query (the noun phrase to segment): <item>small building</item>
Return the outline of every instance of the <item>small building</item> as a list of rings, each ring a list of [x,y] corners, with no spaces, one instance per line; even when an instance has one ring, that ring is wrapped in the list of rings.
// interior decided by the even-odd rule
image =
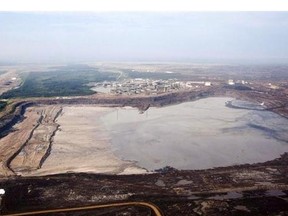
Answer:
[[[229,79],[228,81],[228,85],[235,85],[235,83],[233,79]]]
[[[213,84],[210,82],[206,82],[205,81],[204,86],[211,86]]]
[[[248,84],[248,82],[244,80],[241,81],[241,82],[244,86],[244,84]]]

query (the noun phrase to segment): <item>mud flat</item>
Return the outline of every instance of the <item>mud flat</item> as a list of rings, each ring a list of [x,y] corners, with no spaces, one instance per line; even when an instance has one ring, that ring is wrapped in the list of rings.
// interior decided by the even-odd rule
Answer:
[[[87,172],[100,173],[117,174],[122,173],[126,174],[133,173],[144,173],[146,170],[139,168],[132,162],[122,160],[116,157],[111,150],[109,133],[107,131],[99,120],[104,114],[111,111],[111,108],[87,106],[64,106],[61,116],[56,121],[60,126],[58,131],[57,131],[53,141],[51,153],[43,165],[41,169],[32,172],[28,175],[42,175],[71,172]]]

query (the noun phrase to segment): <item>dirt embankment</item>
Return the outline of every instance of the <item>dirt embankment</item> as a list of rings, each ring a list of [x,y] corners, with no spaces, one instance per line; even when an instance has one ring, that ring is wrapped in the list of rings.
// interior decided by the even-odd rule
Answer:
[[[39,169],[47,157],[49,156],[51,148],[51,144],[53,137],[59,126],[55,121],[58,115],[61,113],[62,109],[61,107],[50,106],[44,109],[36,109],[38,114],[40,114],[40,117],[34,129],[32,130],[30,139],[25,142],[18,154],[12,159],[10,165],[9,163],[9,168],[15,172],[28,172],[34,170]]]
[[[10,133],[4,137],[0,139],[0,165],[1,163],[0,172],[0,176],[14,175],[14,172],[8,167],[11,160],[19,151],[19,149],[23,146],[26,141],[30,139],[31,133],[31,131],[35,128],[36,124],[40,117],[40,116],[35,113],[29,113],[25,115],[26,119],[21,122],[14,127],[13,126],[13,131],[10,131]]]
[[[14,113],[14,117],[10,119],[21,118],[21,122],[17,124],[12,128],[14,122],[10,123],[9,128],[10,133],[2,138],[0,140],[0,176],[6,176],[15,175],[14,168],[17,172],[18,169],[24,170],[34,169],[40,166],[43,161],[47,156],[49,152],[51,142],[51,138],[54,134],[58,127],[58,125],[54,122],[59,112],[61,112],[61,107],[47,107],[46,109],[43,107],[35,107],[25,108],[21,107],[19,112],[19,116]]]
[[[146,110],[148,106],[153,106],[157,107],[189,101],[201,98],[210,96],[214,96],[214,92],[216,91],[216,88],[208,88],[203,90],[195,91],[182,91],[170,93],[163,94],[154,96],[115,96],[96,95],[84,97],[77,97],[65,98],[51,99],[53,98],[45,99],[37,99],[32,101],[38,104],[50,105],[61,104],[95,104],[109,106],[117,107],[121,106],[130,106],[139,108],[141,110]]]
[[[24,116],[26,109],[34,104],[33,102],[29,102],[24,101],[20,102],[16,102],[16,103],[11,105],[10,110],[5,113],[3,113],[3,115],[0,119],[0,138],[4,137],[5,136],[9,133],[13,126],[24,119]]]

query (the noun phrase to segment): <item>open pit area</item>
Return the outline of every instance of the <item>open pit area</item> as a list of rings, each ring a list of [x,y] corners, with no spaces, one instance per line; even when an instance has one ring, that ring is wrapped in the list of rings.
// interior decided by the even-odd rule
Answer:
[[[2,155],[1,160],[2,165],[1,175],[41,176],[74,172],[105,174],[145,174],[168,166],[181,170],[195,170],[263,162],[277,158],[282,154],[288,151],[288,127],[288,120],[270,111],[261,110],[233,108],[224,105],[233,98],[219,97],[213,97],[159,108],[151,107],[144,112],[132,107],[113,107],[90,105],[44,105],[27,107],[24,113],[24,118],[12,128],[10,133],[1,139],[0,143]]]
[[[287,173],[288,158],[284,149],[277,153],[276,159],[261,163],[233,165],[211,169],[194,170],[181,170],[169,167],[164,167],[153,172],[148,172],[133,160],[125,160],[114,151],[111,135],[107,129],[114,127],[113,123],[120,121],[124,130],[127,122],[138,119],[127,116],[127,110],[143,119],[151,118],[155,120],[153,109],[162,114],[168,111],[152,107],[148,109],[148,116],[135,108],[129,107],[120,108],[114,105],[68,104],[40,105],[24,103],[23,118],[11,128],[9,133],[1,138],[1,173],[0,188],[5,188],[6,193],[2,198],[2,214],[7,215],[15,213],[64,208],[79,207],[75,212],[48,213],[45,215],[154,215],[149,208],[141,207],[133,204],[125,207],[110,207],[103,209],[87,210],[81,207],[94,205],[143,202],[152,203],[158,207],[163,215],[287,215],[288,190]],[[214,106],[203,107],[203,104],[209,105],[208,98],[192,102],[194,108],[204,111],[209,107],[215,110]],[[223,106],[223,109],[229,109],[241,115],[249,111],[241,109],[234,109]],[[272,123],[282,127],[277,122],[273,113],[268,111],[272,116]],[[109,122],[109,118],[113,124],[105,128],[103,122]],[[137,124],[143,125],[147,124],[141,121],[132,127],[137,131]],[[219,116],[214,115],[215,119],[219,119],[224,110],[220,110]],[[221,104],[225,103],[230,98],[221,98]],[[174,106],[168,106],[164,109],[170,109]],[[281,143],[282,148],[287,143]],[[283,121],[288,120],[279,116]],[[210,130],[211,135],[216,132]],[[140,146],[135,149],[142,150]],[[268,121],[265,126],[270,126]],[[211,126],[216,123],[210,122]],[[228,122],[233,122],[231,118]]]
[[[1,215],[8,215],[14,213],[63,208],[80,207],[77,212],[64,212],[45,215],[153,215],[150,209],[133,204],[126,207],[111,207],[95,210],[80,209],[87,206],[128,202],[145,202],[154,204],[166,215],[287,215],[288,209],[288,176],[287,141],[288,95],[286,80],[271,81],[253,80],[246,90],[211,80],[214,85],[174,92],[162,93],[158,95],[115,95],[98,93],[86,96],[69,96],[22,98],[10,99],[0,114],[0,188],[5,189],[5,195],[1,196]],[[215,105],[197,106],[198,102],[214,99],[218,97],[241,100],[264,107],[262,111],[224,107],[212,119],[210,114],[216,110]],[[188,132],[185,137],[181,132],[167,134],[164,130],[175,131],[182,128]],[[179,123],[180,118],[195,122],[191,125]],[[176,105],[181,118],[170,112]],[[197,109],[199,114],[187,113],[188,108]],[[219,139],[219,131],[225,134],[225,140]],[[214,154],[222,156],[219,160],[212,160]],[[206,121],[201,121],[200,114],[207,117]],[[142,137],[148,137],[150,141],[145,143]],[[203,128],[206,124],[210,130],[205,132]],[[160,145],[159,150],[154,149],[155,143]],[[182,138],[179,142],[172,140],[176,137]],[[246,139],[238,142],[235,138]],[[190,107],[187,103],[197,103]],[[161,136],[164,143],[159,142]],[[181,166],[186,162],[189,166]],[[126,112],[133,112],[132,116]],[[225,161],[230,163],[220,164]]]

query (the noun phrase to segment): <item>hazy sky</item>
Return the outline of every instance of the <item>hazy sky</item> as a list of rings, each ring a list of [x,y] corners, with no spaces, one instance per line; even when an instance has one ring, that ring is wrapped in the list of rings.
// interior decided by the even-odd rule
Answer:
[[[139,61],[162,61],[187,61],[195,59],[231,59],[288,58],[288,12],[176,12],[149,12],[133,12],[127,13],[123,12],[89,13],[85,12],[81,13],[55,12],[44,13],[36,12],[13,12],[0,12],[0,61],[30,61],[34,62],[53,61],[130,61],[134,60]]]

